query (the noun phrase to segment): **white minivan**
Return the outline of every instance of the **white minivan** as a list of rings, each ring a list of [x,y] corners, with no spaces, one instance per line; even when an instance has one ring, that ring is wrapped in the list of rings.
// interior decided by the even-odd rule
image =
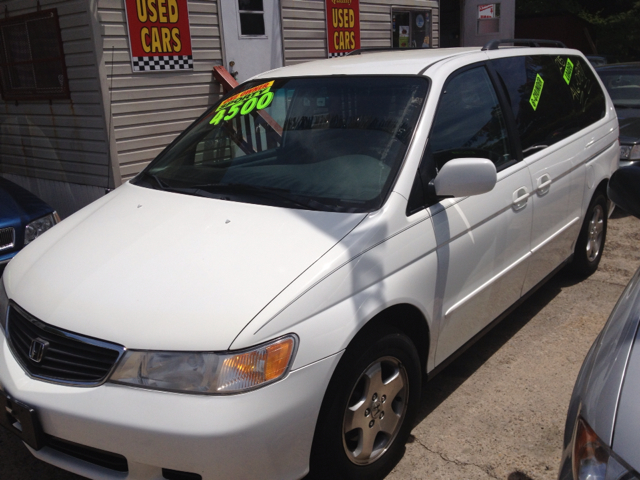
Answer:
[[[20,437],[37,458],[87,477],[99,479],[298,479],[309,473],[318,479],[382,479],[400,458],[419,404],[422,380],[435,374],[569,261],[577,272],[588,275],[597,268],[605,242],[608,207],[606,185],[620,158],[615,109],[590,65],[580,52],[564,48],[499,47],[496,41],[487,47],[367,53],[297,65],[267,72],[238,86],[197,120],[134,179],[60,223],[24,249],[6,268],[0,286],[0,423]]]

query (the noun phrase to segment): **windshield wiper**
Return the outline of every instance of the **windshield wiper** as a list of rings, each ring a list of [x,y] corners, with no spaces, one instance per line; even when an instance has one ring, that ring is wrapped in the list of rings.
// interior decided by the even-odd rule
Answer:
[[[291,194],[289,190],[278,188],[273,188],[247,184],[237,183],[218,183],[202,184],[180,187],[171,186],[154,174],[147,172],[143,172],[144,177],[152,179],[160,190],[176,193],[188,194],[212,198],[215,198],[217,194],[239,192],[267,197],[275,197],[302,208],[313,210],[322,211],[332,210],[331,206],[322,203],[310,198],[301,197]]]
[[[330,209],[330,207],[312,199],[302,198],[292,195],[289,190],[277,188],[272,188],[246,184],[238,183],[213,183],[211,184],[203,184],[186,187],[176,188],[170,188],[171,191],[179,191],[184,193],[191,192],[198,195],[209,196],[216,193],[228,193],[239,192],[277,198],[306,209],[326,211]]]
[[[155,181],[158,187],[162,190],[170,190],[171,188],[163,181],[156,175],[148,172],[143,172],[144,177],[150,178]]]

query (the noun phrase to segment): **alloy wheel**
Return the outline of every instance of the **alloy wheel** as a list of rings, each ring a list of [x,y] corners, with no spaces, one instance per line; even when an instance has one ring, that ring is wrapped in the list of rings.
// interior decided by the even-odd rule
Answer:
[[[384,454],[394,441],[402,425],[407,409],[407,404],[409,396],[409,384],[406,369],[399,360],[393,357],[382,357],[369,365],[359,378],[352,392],[344,414],[343,427],[343,444],[345,452],[350,461],[358,465],[367,465],[373,463]]]
[[[592,262],[598,258],[602,244],[604,225],[604,211],[601,205],[596,205],[593,211],[588,227],[588,238],[586,244],[586,253],[588,261]]]

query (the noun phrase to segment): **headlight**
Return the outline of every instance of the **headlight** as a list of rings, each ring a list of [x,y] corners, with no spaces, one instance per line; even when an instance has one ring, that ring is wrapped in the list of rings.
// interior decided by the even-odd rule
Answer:
[[[34,240],[43,233],[48,230],[61,220],[60,219],[57,213],[53,211],[53,213],[46,216],[33,221],[26,225],[25,230],[25,239],[24,244],[26,245]]]
[[[204,352],[165,352],[128,350],[121,360],[110,378],[111,382],[147,388],[169,391],[215,395],[238,393],[256,388],[278,380],[288,372],[296,350],[297,338],[293,336],[286,336],[268,343],[243,351],[214,353]]]
[[[573,474],[575,480],[636,480],[640,479],[640,475],[615,454],[612,450],[603,443],[587,423],[579,417],[574,439],[573,462]]]
[[[620,160],[635,160],[640,159],[640,145],[631,146],[629,145],[620,145]]]
[[[6,331],[6,322],[8,311],[8,298],[4,287],[4,283],[2,278],[0,275],[0,328],[2,331]]]

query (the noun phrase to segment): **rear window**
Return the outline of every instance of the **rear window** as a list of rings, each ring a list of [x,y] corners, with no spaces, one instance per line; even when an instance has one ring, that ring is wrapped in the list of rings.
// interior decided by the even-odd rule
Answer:
[[[578,56],[556,55],[534,55],[498,59],[491,62],[498,74],[507,92],[512,111],[515,118],[524,156],[528,156],[569,136],[594,123],[604,117],[606,105],[603,92],[593,72],[584,59]]]

